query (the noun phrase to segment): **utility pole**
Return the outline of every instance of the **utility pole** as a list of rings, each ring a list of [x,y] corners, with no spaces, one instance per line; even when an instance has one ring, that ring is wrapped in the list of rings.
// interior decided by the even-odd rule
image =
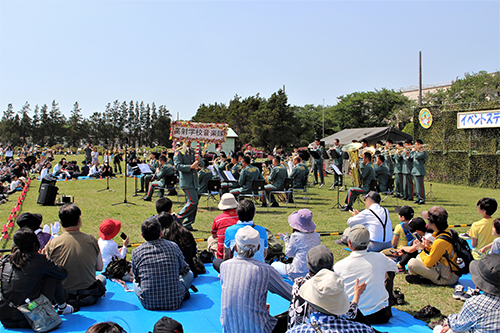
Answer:
[[[419,53],[419,106],[422,106],[422,54],[420,50]]]

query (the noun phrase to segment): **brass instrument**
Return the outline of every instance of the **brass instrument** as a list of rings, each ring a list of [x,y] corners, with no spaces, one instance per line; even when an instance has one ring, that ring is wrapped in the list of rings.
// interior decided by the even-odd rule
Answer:
[[[348,152],[349,156],[349,163],[351,171],[351,175],[353,180],[354,187],[360,187],[361,185],[360,171],[359,156],[357,152],[357,150],[363,146],[359,143],[352,143],[347,145],[342,148],[343,151]]]
[[[262,174],[266,184],[270,184],[269,183],[268,179],[267,179],[270,174],[270,170],[269,169],[265,163],[262,163]]]
[[[373,147],[369,147],[371,146],[367,147],[366,147],[362,149],[360,149],[359,154],[361,156],[363,156],[365,152],[369,152],[372,155],[374,155],[376,151],[377,150]]]

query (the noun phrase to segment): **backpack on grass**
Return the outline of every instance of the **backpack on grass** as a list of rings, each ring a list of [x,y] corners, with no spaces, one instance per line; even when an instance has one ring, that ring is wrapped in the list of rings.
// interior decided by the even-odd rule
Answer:
[[[460,237],[456,231],[450,228],[451,237],[446,234],[442,233],[438,235],[437,239],[441,239],[445,240],[453,245],[453,250],[457,255],[457,263],[454,263],[450,258],[448,253],[445,254],[445,258],[447,259],[448,263],[458,269],[458,274],[459,276],[470,273],[469,268],[470,263],[474,260],[472,254],[471,250],[466,240]]]

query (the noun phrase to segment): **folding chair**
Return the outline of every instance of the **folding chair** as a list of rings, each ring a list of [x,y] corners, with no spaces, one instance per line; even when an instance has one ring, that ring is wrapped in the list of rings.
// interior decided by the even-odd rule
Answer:
[[[207,209],[211,211],[210,199],[212,198],[215,202],[216,198],[215,195],[219,195],[219,201],[220,199],[221,184],[220,179],[213,179],[208,181],[207,190],[209,191],[206,193],[202,193],[201,192],[200,197],[205,196],[207,196]]]
[[[386,195],[382,198],[381,202],[384,202],[389,196],[391,206],[395,206],[394,207],[398,206],[398,199],[399,198],[395,197],[396,201],[396,206],[393,205],[393,201],[392,201],[394,190],[394,178],[390,178],[388,181],[387,186],[387,191],[381,192],[380,193],[384,195]]]
[[[271,191],[270,194],[272,195],[281,194],[285,195],[286,201],[286,208],[289,208],[289,195],[292,194],[293,190],[292,191],[293,183],[293,179],[291,178],[285,178],[284,183],[284,190],[282,191]],[[297,206],[295,203],[295,207]]]
[[[263,203],[264,201],[263,195],[264,197],[264,190],[265,182],[262,178],[261,180],[253,180],[252,183],[252,193],[250,194],[239,194],[238,199],[238,201],[241,201],[241,198],[250,198],[256,202],[255,198],[262,198]],[[268,208],[267,206],[267,210],[268,212]]]
[[[295,192],[300,192],[304,193],[304,197],[302,199],[306,201],[307,204],[310,199],[308,196],[309,181],[308,176],[309,176],[308,174],[305,178],[304,183],[305,184],[304,188],[292,188],[293,198],[294,196],[294,203],[297,198],[295,195]]]
[[[170,176],[165,176],[165,186],[161,187],[154,187],[153,190],[152,196],[154,195],[154,191],[157,190],[161,190],[165,191],[165,190],[169,191],[173,189],[175,189],[176,185],[177,177],[174,175]],[[165,196],[164,195],[164,192],[163,194],[161,197]]]

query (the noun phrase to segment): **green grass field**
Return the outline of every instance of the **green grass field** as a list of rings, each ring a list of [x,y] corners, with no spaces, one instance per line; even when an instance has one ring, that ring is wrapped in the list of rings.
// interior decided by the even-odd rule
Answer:
[[[124,204],[112,206],[113,203],[124,202],[124,186],[125,178],[110,179],[110,188],[117,192],[106,191],[96,192],[106,188],[106,180],[58,181],[59,193],[75,196],[75,203],[82,209],[83,231],[98,236],[98,226],[104,218],[113,218],[122,221],[122,231],[130,236],[131,243],[143,242],[140,232],[140,224],[148,217],[155,214],[154,199],[151,203],[143,201],[140,196],[133,197],[134,178],[127,178],[127,201],[136,204],[128,206]],[[314,213],[313,219],[317,226],[317,232],[336,232],[345,230],[347,220],[351,214],[330,208],[336,203],[336,192],[327,190],[333,182],[333,176],[325,178],[326,184],[322,189],[311,188],[308,196],[312,199],[307,203],[297,200],[297,208],[270,208],[268,213],[265,208],[258,208],[254,222],[270,229],[274,233],[291,231],[286,219],[290,213],[301,208],[308,208]],[[498,197],[498,190],[476,188],[435,183],[431,185],[436,200],[428,200],[427,204],[420,206],[410,203],[418,213],[435,205],[443,206],[449,211],[449,224],[466,224],[481,219],[476,210],[476,201],[485,196]],[[434,305],[445,314],[457,312],[461,309],[463,303],[452,298],[453,287],[446,287],[409,285],[404,279],[404,274],[397,274],[394,287],[400,287],[408,304],[396,307],[411,314],[428,304]],[[39,181],[33,181],[22,208],[22,212],[42,213],[45,223],[50,223],[58,220],[58,206],[42,206],[37,204]],[[201,239],[209,237],[213,218],[221,212],[213,208],[217,204],[212,202],[212,211],[207,210],[206,198],[201,198],[195,227],[200,230],[194,233],[195,238]],[[324,236],[321,241],[333,251],[336,262],[350,254],[333,242],[341,236]],[[0,205],[0,216],[5,224],[18,196],[13,195],[8,203]],[[173,211],[178,213],[183,204],[183,197],[179,197],[180,202],[176,201],[178,197],[172,197],[174,204]],[[400,222],[392,206],[390,210],[393,227]],[[1,241],[1,248],[10,248],[10,242]],[[199,242],[197,247],[201,250],[206,249],[206,242]],[[340,192],[340,201],[343,202],[346,192]],[[468,228],[456,228],[460,232],[464,232]],[[429,191],[429,183],[426,183],[426,190]],[[117,237],[116,241],[120,244],[121,240]],[[404,204],[399,200],[399,205]]]

